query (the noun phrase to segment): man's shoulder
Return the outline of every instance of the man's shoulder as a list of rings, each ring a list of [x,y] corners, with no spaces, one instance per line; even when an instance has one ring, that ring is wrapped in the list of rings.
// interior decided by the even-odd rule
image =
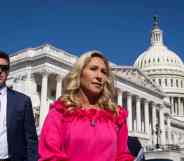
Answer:
[[[30,99],[28,98],[30,97],[25,94],[15,90],[8,88],[7,87],[7,92],[8,92],[16,97],[25,98],[26,99]]]
[[[142,147],[141,143],[138,138],[139,137],[132,136],[128,136],[128,144],[133,144],[137,146]]]

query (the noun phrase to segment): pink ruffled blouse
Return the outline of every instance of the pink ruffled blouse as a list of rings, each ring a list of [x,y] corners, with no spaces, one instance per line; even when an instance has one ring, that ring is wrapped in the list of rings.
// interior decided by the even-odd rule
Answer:
[[[123,108],[119,108],[119,115],[115,117],[111,111],[98,108],[94,109],[86,108],[78,108],[72,112],[68,112],[64,102],[58,100],[52,105],[44,123],[41,133],[39,143],[39,154],[40,156],[39,161],[131,161],[135,158],[128,152],[127,139],[127,135],[128,133],[126,121],[127,113]]]

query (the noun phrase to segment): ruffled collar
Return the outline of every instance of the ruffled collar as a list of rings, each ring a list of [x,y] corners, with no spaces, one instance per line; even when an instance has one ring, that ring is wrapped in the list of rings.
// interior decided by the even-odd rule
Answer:
[[[124,124],[122,123],[126,121],[126,117],[128,116],[127,110],[126,112],[125,108],[118,106],[117,109],[117,114],[107,109],[97,108],[99,107],[93,108],[84,108],[78,107],[75,109],[71,111],[68,110],[68,106],[63,102],[65,101],[57,100],[52,104],[50,108],[52,109],[53,108],[62,113],[64,121],[71,121],[75,118],[76,119],[85,119],[94,120],[105,121],[109,121],[109,120],[119,125]]]

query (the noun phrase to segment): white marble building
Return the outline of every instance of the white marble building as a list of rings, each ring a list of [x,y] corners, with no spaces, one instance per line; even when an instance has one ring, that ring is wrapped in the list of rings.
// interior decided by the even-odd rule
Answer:
[[[155,19],[151,35],[151,46],[142,54],[136,59],[134,66],[120,66],[112,63],[113,72],[115,76],[116,97],[115,98],[118,104],[126,106],[129,112],[128,120],[129,132],[130,135],[139,137],[147,152],[146,155],[147,158],[169,158],[175,161],[180,161],[183,156],[184,159],[184,76],[184,66],[182,60],[173,52],[168,49],[163,43],[163,36],[156,20]],[[39,130],[41,128],[45,117],[48,111],[50,103],[62,94],[62,81],[67,73],[70,71],[74,63],[78,59],[75,55],[68,53],[62,49],[58,49],[49,44],[45,44],[39,47],[24,49],[11,55],[11,72],[7,84],[14,89],[22,92],[30,96],[32,100],[36,123]],[[156,143],[160,148],[154,151]]]

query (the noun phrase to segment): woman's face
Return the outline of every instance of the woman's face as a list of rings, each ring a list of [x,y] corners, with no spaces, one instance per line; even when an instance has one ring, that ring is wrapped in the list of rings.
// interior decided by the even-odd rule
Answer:
[[[106,65],[103,59],[99,57],[92,57],[88,64],[85,66],[81,74],[80,81],[80,86],[85,95],[89,97],[95,97],[99,96],[99,94],[103,91],[104,85],[107,80],[108,70]]]

